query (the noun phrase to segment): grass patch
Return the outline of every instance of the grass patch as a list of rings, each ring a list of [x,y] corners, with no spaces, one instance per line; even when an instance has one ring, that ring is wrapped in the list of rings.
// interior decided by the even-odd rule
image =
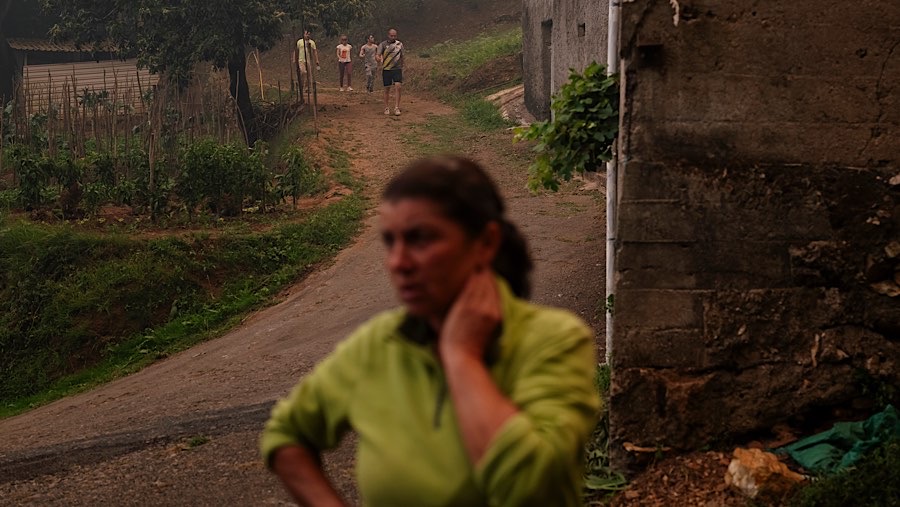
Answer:
[[[344,247],[358,230],[364,208],[363,198],[353,195],[306,215],[300,222],[283,224],[265,232],[227,232],[212,238],[204,234],[137,241],[125,236],[80,232],[65,226],[53,227],[25,222],[0,221],[0,417],[9,416],[135,371],[155,361],[222,332],[237,323],[246,312],[265,304],[274,293]]]
[[[363,187],[363,182],[359,181],[351,172],[351,165],[350,158],[348,153],[329,145],[326,148],[326,152],[330,160],[330,164],[333,169],[332,179],[337,183],[343,185],[356,191],[361,191]]]
[[[830,477],[822,478],[799,490],[787,504],[793,507],[841,507],[851,505],[862,505],[874,507],[896,506],[900,495],[900,476],[897,472],[900,467],[900,439],[894,439],[886,442],[852,468]]]
[[[189,449],[195,448],[203,445],[210,442],[210,438],[205,436],[192,436],[185,442],[185,446]]]
[[[496,105],[487,101],[480,97],[470,97],[462,101],[461,108],[461,112],[464,119],[470,124],[480,130],[485,131],[490,131],[508,128],[516,124],[508,120],[502,116]]]
[[[426,55],[434,60],[435,64],[432,76],[432,81],[438,83],[445,81],[448,77],[454,79],[462,79],[469,75],[478,68],[500,57],[518,54],[522,49],[522,31],[520,27],[508,31],[492,34],[483,34],[473,39],[462,41],[449,41],[435,45],[427,50],[422,56]]]
[[[424,122],[412,126],[406,130],[402,142],[409,147],[411,152],[419,156],[437,155],[462,151],[464,140],[471,132],[471,127],[465,123],[460,115],[428,115]]]

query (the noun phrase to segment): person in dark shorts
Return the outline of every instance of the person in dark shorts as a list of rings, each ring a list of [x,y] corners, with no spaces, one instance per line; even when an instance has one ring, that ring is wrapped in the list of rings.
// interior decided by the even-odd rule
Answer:
[[[396,89],[396,100],[393,114],[399,116],[401,113],[400,107],[401,89],[403,78],[402,73],[404,48],[402,42],[397,39],[397,29],[390,29],[388,32],[388,38],[380,43],[376,53],[376,57],[382,68],[382,75],[384,87],[384,115],[391,115],[390,102],[391,88]]]

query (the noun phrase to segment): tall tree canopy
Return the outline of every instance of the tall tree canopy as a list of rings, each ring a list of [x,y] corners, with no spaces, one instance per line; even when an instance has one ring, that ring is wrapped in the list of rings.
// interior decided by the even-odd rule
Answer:
[[[43,0],[47,9],[60,14],[61,21],[51,30],[54,38],[85,44],[112,43],[120,53],[137,55],[139,65],[164,74],[171,81],[183,86],[191,80],[195,63],[203,61],[228,70],[230,81],[230,92],[237,102],[240,113],[239,122],[251,146],[257,138],[253,110],[246,78],[246,53],[248,48],[256,48],[262,51],[272,48],[282,35],[286,17],[317,23],[330,34],[365,13],[371,4],[371,0],[65,0]]]
[[[183,86],[190,81],[195,63],[206,60],[218,68],[228,68],[230,80],[230,92],[237,102],[240,113],[239,122],[250,145],[257,139],[253,110],[245,74],[247,46],[264,50],[271,48],[280,37],[282,12],[275,0],[45,0],[46,9],[60,14],[60,21],[51,32],[54,38],[85,44],[112,44],[120,54],[135,54],[140,65],[161,73],[172,82]]]

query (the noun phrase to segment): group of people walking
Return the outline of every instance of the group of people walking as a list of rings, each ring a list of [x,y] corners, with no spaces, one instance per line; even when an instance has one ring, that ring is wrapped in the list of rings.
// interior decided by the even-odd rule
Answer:
[[[361,45],[358,55],[365,65],[366,80],[366,92],[373,93],[376,74],[381,69],[384,91],[384,115],[400,115],[401,88],[403,80],[404,45],[398,38],[396,29],[390,29],[387,34],[387,39],[376,45],[374,35],[369,35],[365,44]],[[302,87],[310,84],[309,73],[312,63],[316,65],[316,70],[320,70],[320,62],[316,42],[312,40],[309,30],[305,30],[302,38],[298,40],[294,60],[297,67],[302,97]],[[341,35],[336,50],[340,92],[353,91],[352,84],[353,48],[346,35]],[[391,101],[391,89],[396,90],[394,101]]]

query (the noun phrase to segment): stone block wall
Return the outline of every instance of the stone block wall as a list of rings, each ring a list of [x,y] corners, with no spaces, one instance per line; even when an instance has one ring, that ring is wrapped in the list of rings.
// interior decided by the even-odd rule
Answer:
[[[622,27],[623,93],[615,319],[611,405],[612,448],[616,462],[627,465],[635,458],[623,450],[622,443],[688,449],[766,429],[779,422],[799,420],[836,407],[866,408],[874,402],[873,386],[900,386],[900,2],[863,0],[851,6],[832,0],[760,1],[740,0],[674,2],[655,0],[624,2]]]

